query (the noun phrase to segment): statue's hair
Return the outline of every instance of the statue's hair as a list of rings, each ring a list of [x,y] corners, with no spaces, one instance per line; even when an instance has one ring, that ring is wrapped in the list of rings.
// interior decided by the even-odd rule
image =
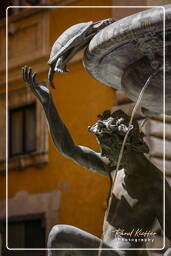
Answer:
[[[99,120],[97,121],[95,125],[89,127],[89,131],[95,134],[102,148],[104,148],[103,144],[104,145],[109,142],[109,136],[110,138],[110,145],[112,145],[113,138],[116,144],[116,139],[118,139],[118,141],[123,141],[123,138],[126,134],[129,129],[129,133],[126,144],[130,146],[133,149],[143,152],[148,152],[148,147],[143,140],[144,134],[144,133],[140,131],[139,126],[137,120],[134,119],[131,125],[129,125],[130,119],[130,118],[126,113],[121,110],[118,110],[112,113],[111,112],[110,110],[105,110],[102,115],[98,115]]]
[[[111,112],[110,110],[105,110],[101,116],[100,113],[97,117],[102,121],[103,121],[111,117],[115,120],[112,120],[117,123],[117,121],[121,118],[125,119],[123,121],[124,125],[126,125],[128,127],[130,121],[130,117],[123,111],[120,109],[112,113]],[[139,126],[137,120],[133,119],[132,126],[133,124],[134,131],[139,132]]]

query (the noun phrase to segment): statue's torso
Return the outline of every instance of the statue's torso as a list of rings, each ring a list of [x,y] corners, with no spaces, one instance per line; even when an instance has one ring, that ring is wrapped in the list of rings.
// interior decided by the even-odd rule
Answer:
[[[154,213],[150,206],[146,193],[141,193],[143,189],[141,184],[138,183],[142,182],[142,179],[136,180],[134,175],[127,175],[123,168],[122,170],[118,171],[115,182],[111,189],[111,197],[109,201],[108,208],[105,215],[105,220],[103,229],[104,241],[112,247],[130,247],[129,242],[124,242],[120,240],[116,236],[116,230],[121,229],[127,232],[131,232],[133,229],[136,230],[143,228],[143,229],[150,230],[151,225],[154,220]],[[114,181],[115,172],[114,170],[111,174]]]

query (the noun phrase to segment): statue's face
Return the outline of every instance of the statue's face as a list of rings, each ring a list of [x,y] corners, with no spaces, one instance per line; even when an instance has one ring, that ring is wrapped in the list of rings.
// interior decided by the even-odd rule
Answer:
[[[111,159],[110,160],[114,166],[117,165],[117,162],[119,158],[119,155],[121,151],[121,149],[123,142],[124,137],[118,135],[117,132],[113,135],[104,135],[103,137],[97,138],[101,148],[101,154],[109,159]],[[123,158],[122,156],[122,160],[123,162]]]
[[[143,141],[143,133],[139,132],[139,129],[138,124],[135,120],[133,123],[134,124],[129,126],[129,118],[126,114],[121,111],[116,113],[117,117],[113,116],[110,116],[103,120],[99,120],[96,124],[90,127],[89,126],[89,131],[95,134],[96,135],[101,148],[101,154],[109,159],[110,159],[112,166],[116,166],[119,156],[125,135],[128,133],[128,135],[124,150],[123,155],[121,162],[122,166],[126,160],[125,156],[128,151],[129,153],[129,150],[133,150],[141,152],[148,152],[148,148],[147,146]]]

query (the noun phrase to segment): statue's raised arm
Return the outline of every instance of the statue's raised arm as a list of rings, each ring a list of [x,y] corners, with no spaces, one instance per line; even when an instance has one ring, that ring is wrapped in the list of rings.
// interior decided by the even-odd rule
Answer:
[[[37,73],[33,73],[31,68],[26,66],[22,68],[23,72],[23,79],[30,87],[35,96],[38,98],[44,109],[48,123],[52,139],[58,151],[66,157],[69,158],[75,162],[88,169],[99,173],[104,175],[108,175],[108,172],[110,168],[108,164],[107,159],[89,148],[82,146],[75,145],[75,144],[67,128],[61,119],[57,111],[53,102],[52,96],[47,87],[39,82],[35,78]]]

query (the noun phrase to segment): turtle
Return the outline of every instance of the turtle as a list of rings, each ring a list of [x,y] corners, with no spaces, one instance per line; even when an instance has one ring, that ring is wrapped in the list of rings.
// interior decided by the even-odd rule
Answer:
[[[53,78],[54,72],[64,73],[68,72],[66,68],[66,65],[73,56],[80,50],[85,47],[98,31],[99,31],[105,27],[115,22],[115,20],[111,18],[110,18],[95,22],[92,21],[81,23],[76,24],[70,27],[61,34],[57,39],[53,45],[51,50],[50,57],[48,62],[49,68],[48,77],[48,81],[53,88],[55,88],[53,84]]]

